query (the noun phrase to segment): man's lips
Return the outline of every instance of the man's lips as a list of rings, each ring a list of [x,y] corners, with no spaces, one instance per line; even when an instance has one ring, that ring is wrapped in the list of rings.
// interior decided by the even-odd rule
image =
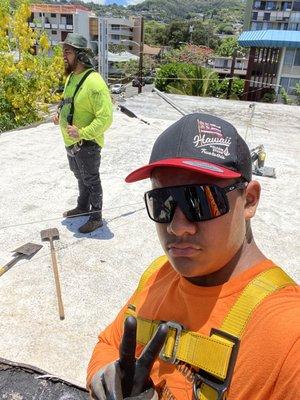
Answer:
[[[200,251],[201,251],[201,247],[195,245],[190,243],[172,243],[166,246],[170,255],[176,257],[185,257],[192,256],[196,254]]]

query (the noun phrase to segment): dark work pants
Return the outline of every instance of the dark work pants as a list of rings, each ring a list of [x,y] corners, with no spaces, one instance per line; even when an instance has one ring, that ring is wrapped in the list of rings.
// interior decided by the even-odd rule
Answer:
[[[86,143],[84,142],[80,150],[74,157],[68,156],[69,165],[71,170],[74,174],[78,182],[79,194],[77,201],[78,208],[88,211],[100,211],[92,213],[89,219],[96,220],[101,219],[102,215],[101,213],[102,209],[102,197],[103,195],[99,171],[101,158],[101,148],[95,143],[90,142]]]

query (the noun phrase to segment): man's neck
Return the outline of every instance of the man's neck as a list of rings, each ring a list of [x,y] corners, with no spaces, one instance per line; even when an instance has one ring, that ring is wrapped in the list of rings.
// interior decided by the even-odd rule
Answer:
[[[236,276],[250,268],[255,265],[267,259],[262,252],[258,248],[252,237],[250,241],[245,240],[241,247],[232,259],[223,267],[219,270],[211,274],[204,276],[189,278],[187,278],[190,282],[196,285],[203,286],[216,286],[224,284],[232,278]]]
[[[86,70],[87,68],[86,66],[80,63],[77,63],[77,64],[73,72],[75,74],[79,74]]]

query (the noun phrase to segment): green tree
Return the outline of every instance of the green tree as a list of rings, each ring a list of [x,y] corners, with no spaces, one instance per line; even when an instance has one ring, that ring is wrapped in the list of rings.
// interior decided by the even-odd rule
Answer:
[[[127,50],[126,46],[122,44],[109,44],[108,47],[108,51],[114,53],[119,53],[123,52]]]
[[[215,88],[218,83],[218,75],[211,69],[185,63],[170,63],[162,66],[156,75],[155,86],[160,90],[172,93],[200,96],[212,95],[216,89]]]
[[[233,56],[233,55],[235,51],[237,52],[237,56],[244,57],[247,53],[247,49],[243,47],[239,46],[237,37],[233,36],[234,37],[230,37],[223,39],[219,46],[216,49],[216,54],[220,55],[221,56],[228,57]]]
[[[197,65],[203,65],[211,55],[214,51],[205,46],[189,45],[184,45],[177,49],[172,49],[164,54],[164,58],[163,59],[165,63],[183,62],[185,63]]]
[[[167,92],[177,94],[196,96],[207,96],[212,95],[215,87],[218,83],[218,75],[211,69],[193,65],[189,70],[185,70],[178,73],[178,80],[166,86]]]
[[[230,99],[241,99],[242,96],[244,91],[244,80],[240,78],[233,78],[232,83],[231,90]],[[217,84],[214,88],[213,95],[216,97],[222,98],[226,98],[229,84],[229,79],[224,79],[219,81],[218,86]]]
[[[144,40],[146,44],[154,46],[161,45],[166,45],[166,25],[162,23],[155,21],[145,21]]]
[[[16,4],[16,8],[10,12],[10,5],[8,0],[3,0],[0,4],[0,18],[1,22],[0,29],[0,108],[1,114],[0,127],[0,131],[2,131],[31,123],[40,119],[42,111],[46,111],[48,102],[57,101],[58,97],[55,91],[63,77],[63,62],[60,48],[50,49],[50,44],[46,34],[43,32],[39,35],[29,27],[28,22],[30,15],[29,1],[25,0],[19,0]],[[37,54],[35,55],[35,48],[36,42],[38,46]]]
[[[170,46],[176,48],[180,47],[181,43],[191,43],[197,45],[202,45],[207,46],[211,48],[215,48],[218,44],[219,40],[215,33],[215,27],[212,23],[204,22],[198,20],[194,21],[180,20],[176,20],[167,25],[166,32],[166,43]]]

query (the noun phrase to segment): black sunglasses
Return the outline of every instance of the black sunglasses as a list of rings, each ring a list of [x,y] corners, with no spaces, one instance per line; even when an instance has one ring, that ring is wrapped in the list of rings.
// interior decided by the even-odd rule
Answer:
[[[227,194],[237,189],[243,189],[248,185],[244,180],[225,187],[220,187],[216,185],[211,185],[207,184],[201,185],[188,185],[165,187],[151,190],[145,193],[144,198],[148,214],[151,219],[158,223],[169,223],[172,221],[177,205],[181,210],[189,221],[194,222],[198,222],[213,219],[228,213],[229,209]]]

